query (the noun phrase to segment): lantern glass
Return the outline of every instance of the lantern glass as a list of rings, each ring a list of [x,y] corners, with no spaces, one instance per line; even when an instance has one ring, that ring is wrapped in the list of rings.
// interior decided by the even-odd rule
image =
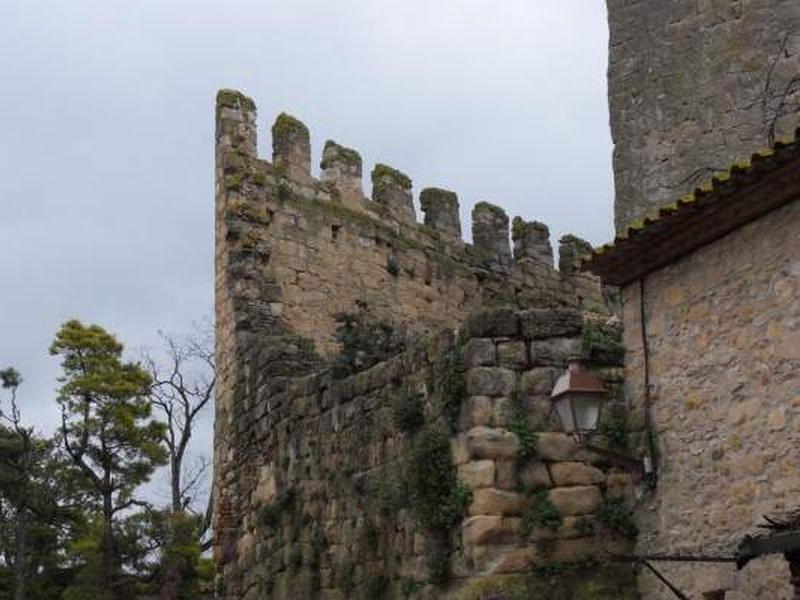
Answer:
[[[587,437],[596,431],[602,402],[601,394],[593,393],[567,392],[555,400],[555,407],[566,433],[575,434],[582,438]]]

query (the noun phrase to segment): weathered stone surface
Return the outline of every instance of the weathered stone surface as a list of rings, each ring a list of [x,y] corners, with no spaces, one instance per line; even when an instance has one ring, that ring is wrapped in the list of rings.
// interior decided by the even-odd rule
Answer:
[[[462,540],[465,545],[470,546],[497,544],[508,544],[517,542],[519,538],[517,534],[518,525],[515,523],[516,519],[492,515],[477,516],[467,517],[462,524]]]
[[[571,437],[564,433],[554,432],[541,432],[537,434],[537,456],[543,460],[556,462],[557,461],[568,461],[573,460],[579,449],[576,443]]]
[[[523,488],[527,491],[536,491],[549,488],[553,486],[547,467],[543,462],[534,462],[528,461],[521,468],[519,474],[519,478]]]
[[[464,349],[464,359],[468,367],[491,366],[495,365],[495,345],[493,340],[489,338],[473,338],[466,343]]]
[[[492,424],[493,416],[493,400],[486,396],[469,396],[462,411],[464,416],[463,423],[465,429],[474,426],[488,426]]]
[[[526,367],[528,362],[527,351],[526,344],[522,341],[507,341],[497,343],[497,361],[500,366],[515,369],[520,369]]]
[[[499,515],[522,516],[529,502],[527,497],[519,493],[491,488],[484,488],[473,491],[473,500],[468,510],[469,515]]]
[[[321,164],[321,181],[328,183],[338,192],[339,198],[347,207],[362,209],[363,196],[362,183],[362,162],[361,157],[357,151],[340,145],[328,139],[325,144]]]
[[[409,177],[397,170],[382,164],[377,164],[371,174],[373,188],[372,195],[373,201],[386,207],[391,215],[400,220],[414,221],[416,217],[411,190],[412,184]]]
[[[530,260],[553,269],[553,253],[549,238],[549,230],[546,224],[535,221],[527,222],[519,217],[514,217],[512,224],[512,237],[514,248],[514,259],[519,260]]]
[[[537,340],[555,337],[579,336],[583,327],[583,315],[579,310],[557,309],[531,309],[520,313],[521,332],[523,337],[533,340]]]
[[[479,396],[490,396],[494,397],[511,395],[516,383],[516,376],[514,372],[508,369],[489,367],[477,367],[468,370],[467,375],[467,390],[469,394]]]
[[[507,490],[518,490],[517,467],[516,458],[503,459],[501,458],[495,461],[496,466],[495,487]]]
[[[800,30],[800,5],[793,0],[778,0],[747,2],[711,2],[695,5],[657,0],[634,2],[608,0],[610,47],[608,78],[611,132],[614,141],[615,223],[618,232],[653,209],[674,201],[723,169],[769,144],[771,132],[777,140],[791,135],[797,123],[797,108],[776,111],[786,87],[800,69],[799,37],[794,33]]]
[[[574,274],[580,272],[582,259],[590,255],[593,249],[590,243],[574,235],[568,234],[559,239],[559,271],[566,274]]]
[[[495,478],[495,463],[491,460],[478,460],[463,464],[458,467],[458,474],[461,481],[471,488],[489,487],[493,485]]]
[[[605,480],[605,475],[598,469],[580,462],[562,462],[551,465],[551,472],[555,485],[560,487],[564,486],[591,485],[603,483]]]
[[[519,440],[516,434],[504,429],[500,429],[484,427],[474,427],[467,432],[466,438],[469,455],[475,458],[487,458],[492,459],[504,457],[505,458],[510,458],[515,456],[519,450]]]
[[[547,340],[532,341],[530,344],[530,356],[532,365],[537,366],[549,366],[565,368],[569,358],[573,356],[577,356],[581,355],[582,349],[581,340],[573,338],[554,338]]]
[[[408,465],[447,482],[450,458],[459,481],[473,489],[472,516],[499,518],[452,529],[452,576],[467,581],[481,571],[515,572],[529,568],[537,540],[519,536],[522,518],[532,499],[518,481],[519,441],[508,429],[523,410],[531,424],[547,428],[538,405],[547,404],[547,394],[519,393],[517,382],[527,363],[527,339],[520,334],[520,310],[549,307],[580,308],[592,300],[605,311],[599,283],[583,275],[556,273],[548,262],[545,228],[533,223],[524,237],[515,236],[519,260],[509,257],[507,225],[493,208],[482,222],[485,244],[469,245],[457,239],[457,213],[450,193],[433,190],[422,194],[428,227],[413,222],[410,179],[389,167],[375,168],[372,203],[362,196],[361,159],[355,151],[329,141],[323,151],[320,180],[309,173],[308,131],[299,122],[283,116],[276,125],[274,163],[257,158],[255,104],[239,93],[221,91],[217,109],[216,327],[218,383],[215,441],[214,558],[222,576],[225,600],[260,598],[266,580],[277,600],[301,597],[341,598],[364,593],[380,574],[389,578],[386,597],[399,597],[404,578],[425,582],[437,546],[419,515],[401,501],[417,491]]]
[[[437,188],[424,188],[420,194],[420,202],[421,208],[424,213],[424,223],[444,235],[457,240],[461,240],[461,227],[459,211],[459,205],[457,195],[453,192]]]
[[[551,394],[556,381],[562,370],[555,367],[539,367],[526,371],[522,374],[520,382],[520,389],[523,394],[530,395],[549,395]]]
[[[517,335],[519,331],[519,317],[517,312],[510,308],[489,308],[472,312],[468,317],[464,327],[467,337],[513,337]]]
[[[479,202],[474,207],[472,213],[472,235],[475,246],[493,256],[502,263],[510,262],[511,254],[509,244],[509,219],[505,212],[502,208],[486,202]]]
[[[602,502],[602,495],[599,488],[595,486],[579,486],[575,487],[569,487],[555,488],[550,491],[550,499],[562,515],[584,515],[594,513]]]

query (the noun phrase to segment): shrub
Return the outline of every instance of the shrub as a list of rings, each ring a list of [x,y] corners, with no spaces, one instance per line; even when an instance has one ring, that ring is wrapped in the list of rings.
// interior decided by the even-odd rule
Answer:
[[[626,507],[618,500],[606,498],[597,511],[597,520],[610,529],[629,539],[635,539],[638,534],[638,529],[632,518],[632,511]]]
[[[332,366],[334,378],[340,379],[368,368],[378,363],[402,352],[406,345],[406,340],[404,335],[387,322],[371,320],[365,313],[340,313],[335,316],[337,326],[334,337],[341,347],[340,353],[335,359]]]
[[[418,394],[407,388],[403,388],[395,395],[392,406],[393,416],[393,423],[398,430],[404,432],[413,432],[423,425],[425,420],[425,416],[423,406],[420,398]]]
[[[540,490],[534,496],[533,503],[523,516],[521,532],[523,536],[527,537],[532,533],[534,529],[545,527],[555,531],[563,524],[563,518],[551,500],[547,490]]]

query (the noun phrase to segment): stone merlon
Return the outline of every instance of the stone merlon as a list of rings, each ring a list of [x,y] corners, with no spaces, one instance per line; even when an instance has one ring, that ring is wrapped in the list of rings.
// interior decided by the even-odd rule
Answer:
[[[512,224],[512,236],[515,260],[529,259],[553,267],[553,252],[549,237],[549,229],[544,223],[533,221],[527,222],[519,217],[514,217]]]
[[[252,99],[235,90],[223,89],[217,93],[216,102],[216,138],[218,150],[230,150],[236,148],[237,151],[255,158],[257,154],[256,118],[256,106]]]
[[[310,178],[310,137],[308,129],[301,121],[285,113],[280,113],[272,127],[273,157],[273,162],[276,168],[284,170],[290,178],[303,181]]]
[[[472,232],[474,245],[492,254],[502,263],[510,263],[511,255],[509,241],[509,220],[504,210],[498,206],[485,202],[479,202],[474,207],[472,213]]]
[[[574,235],[568,234],[562,237],[559,241],[559,269],[562,273],[571,274],[580,272],[581,268],[582,259],[592,253],[593,248],[590,243]]]
[[[386,207],[392,215],[400,220],[415,221],[416,217],[411,191],[412,185],[411,178],[399,171],[383,164],[376,164],[371,174],[373,188],[372,193],[372,199],[377,203]]]
[[[340,200],[346,205],[356,208],[362,206],[363,200],[362,177],[362,160],[360,155],[357,151],[340,145],[328,139],[325,144],[320,165],[321,169],[321,180],[329,184],[338,192]]]
[[[461,240],[461,227],[459,211],[459,204],[457,196],[454,192],[438,188],[424,188],[420,194],[420,202],[421,208],[424,213],[424,224],[449,237]]]

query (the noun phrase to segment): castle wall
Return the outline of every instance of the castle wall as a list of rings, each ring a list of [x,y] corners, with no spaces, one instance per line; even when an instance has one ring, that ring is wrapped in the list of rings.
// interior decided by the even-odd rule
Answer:
[[[644,305],[653,396],[652,411],[660,456],[658,485],[653,498],[638,511],[641,530],[638,551],[648,553],[730,555],[746,533],[753,533],[762,516],[796,509],[800,495],[800,396],[800,261],[800,203],[794,202],[646,277]],[[774,599],[791,597],[788,564],[781,556],[755,560],[738,575],[730,565],[659,563],[669,579],[692,598],[713,590],[731,590],[726,599]],[[644,380],[639,285],[634,284],[623,289],[627,388],[638,422],[642,422]],[[642,577],[642,589],[646,598],[671,598],[671,592],[649,575]]]
[[[383,164],[373,168],[371,199],[362,194],[362,163],[357,152],[329,141],[324,147],[320,179],[310,173],[310,137],[303,123],[281,114],[272,129],[273,160],[258,159],[254,102],[238,92],[222,90],[217,97],[216,202],[216,286],[218,386],[216,404],[213,526],[220,598],[365,597],[439,597],[443,589],[433,585],[445,547],[455,584],[466,595],[476,579],[516,575],[560,561],[598,557],[596,536],[609,534],[592,517],[605,498],[630,501],[631,480],[580,452],[552,423],[547,395],[568,354],[581,347],[587,321],[614,328],[614,291],[602,288],[598,279],[578,272],[575,263],[588,246],[573,236],[563,238],[557,271],[545,225],[509,219],[499,207],[480,202],[473,212],[473,245],[461,241],[457,199],[454,193],[430,187],[419,196],[425,223],[417,223],[409,177]],[[398,505],[394,479],[409,477],[427,444],[436,447],[435,431],[444,431],[448,453],[433,458],[444,479],[472,492],[449,528],[431,531],[418,512],[420,497],[410,492]],[[340,312],[362,320],[404,332],[404,351],[352,375],[335,372],[343,347],[335,336]],[[523,519],[541,500],[540,490],[563,520],[562,527],[520,534]],[[610,597],[624,597],[631,585],[624,577],[607,579],[612,570],[592,568],[568,584],[609,590]],[[396,424],[395,406],[410,394],[419,400],[425,414],[415,433]],[[609,369],[608,380],[619,386],[619,369]]]
[[[720,170],[794,131],[800,108],[800,4],[794,0],[607,0],[610,36],[608,76],[611,130],[614,143],[615,219],[617,231],[691,189]]]

